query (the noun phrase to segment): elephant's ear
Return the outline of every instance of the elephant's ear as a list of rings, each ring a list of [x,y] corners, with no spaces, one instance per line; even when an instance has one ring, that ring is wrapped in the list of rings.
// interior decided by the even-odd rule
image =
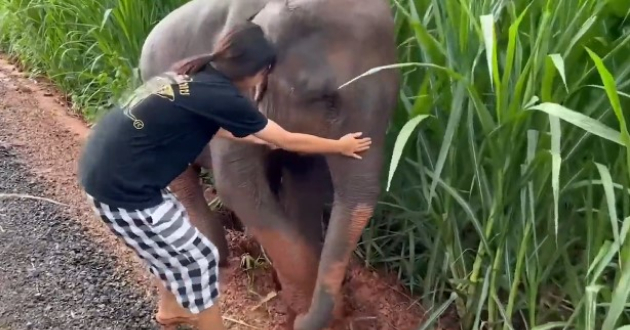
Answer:
[[[260,11],[257,12],[253,14],[253,15],[248,18],[247,19],[248,22],[250,22],[257,16]]]
[[[232,1],[229,6],[228,13],[225,24],[223,28],[224,31],[231,30],[235,26],[239,25],[246,21],[252,21],[265,7],[270,0],[250,0],[244,1],[240,1]]]
[[[261,102],[267,89],[268,75],[265,75],[265,76],[262,82],[255,87],[254,100],[255,101],[257,105]]]
[[[248,22],[252,22],[255,17],[264,9],[267,4],[265,4],[257,10],[250,16],[246,19]]]

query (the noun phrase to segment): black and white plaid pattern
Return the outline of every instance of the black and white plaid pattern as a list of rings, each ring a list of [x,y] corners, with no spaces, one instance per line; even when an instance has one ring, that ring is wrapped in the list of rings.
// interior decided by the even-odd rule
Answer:
[[[219,295],[218,270],[218,250],[212,242],[204,236],[190,223],[186,210],[170,191],[163,190],[163,203],[151,208],[142,210],[128,210],[112,207],[100,202],[88,194],[88,199],[94,210],[107,224],[109,228],[131,248],[148,264],[150,272],[161,279],[165,285],[175,296],[181,306],[196,314],[212,306]]]

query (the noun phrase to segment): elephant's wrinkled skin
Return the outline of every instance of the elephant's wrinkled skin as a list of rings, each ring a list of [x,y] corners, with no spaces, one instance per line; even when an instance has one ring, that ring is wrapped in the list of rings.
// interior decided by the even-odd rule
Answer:
[[[193,0],[174,11],[156,26],[146,40],[141,57],[141,72],[144,80],[166,70],[175,62],[189,56],[211,51],[218,37],[232,25],[250,18],[262,27],[278,49],[278,62],[268,81],[267,90],[259,106],[261,111],[290,131],[313,134],[336,139],[347,133],[360,131],[373,139],[372,147],[358,160],[338,155],[316,156],[301,156],[284,151],[270,151],[265,147],[219,139],[211,143],[211,152],[198,158],[198,164],[205,167],[212,166],[219,195],[224,203],[235,212],[262,245],[272,260],[282,287],[283,298],[293,311],[304,314],[300,321],[300,329],[322,329],[329,325],[334,310],[340,311],[340,289],[349,259],[374,208],[380,190],[379,178],[383,162],[384,139],[390,116],[396,105],[399,88],[399,73],[394,70],[386,70],[359,80],[339,90],[339,86],[373,67],[395,63],[396,55],[394,24],[388,0],[303,0],[299,1],[273,0]],[[188,208],[193,222],[217,244],[223,257],[228,256],[223,230],[202,200],[198,182],[193,179],[195,171],[191,168],[174,181],[171,187]],[[321,220],[324,203],[335,198],[324,244],[321,240]]]

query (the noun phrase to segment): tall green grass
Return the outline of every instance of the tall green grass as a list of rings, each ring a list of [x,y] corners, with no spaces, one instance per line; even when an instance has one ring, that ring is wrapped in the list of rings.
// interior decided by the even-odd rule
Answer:
[[[422,296],[424,305],[432,308],[432,322],[450,307],[458,312],[464,329],[580,329],[629,330],[621,325],[630,323],[630,244],[627,240],[630,227],[630,142],[626,122],[630,99],[630,24],[625,20],[630,6],[623,0],[391,0],[396,19],[400,59],[399,68],[405,73],[400,105],[389,130],[391,163],[384,176],[382,201],[357,250],[368,264],[392,268],[413,292]],[[34,70],[45,72],[70,95],[89,120],[106,110],[125,90],[137,84],[136,66],[141,45],[151,27],[163,16],[186,0],[155,1],[129,0],[0,0],[0,36],[4,49]],[[432,329],[431,321],[419,325],[420,329]]]
[[[392,126],[392,160],[379,215],[365,233],[361,251],[367,262],[392,266],[415,292],[423,293],[425,306],[434,306],[438,315],[447,305],[457,310],[465,329],[593,329],[612,330],[630,322],[630,243],[627,239],[630,227],[629,196],[630,139],[625,118],[630,105],[628,91],[630,68],[630,25],[625,20],[629,4],[592,0],[515,0],[511,1],[469,0],[394,0],[400,48],[400,68],[405,73],[400,108]]]
[[[89,120],[93,120],[109,108],[128,89],[138,85],[139,77],[136,69],[142,43],[152,27],[163,17],[174,8],[186,2],[186,0],[165,0],[157,1],[135,0],[120,1],[114,0],[0,0],[0,36],[4,51],[15,56],[32,71],[45,73],[69,95],[76,110],[84,113]]]

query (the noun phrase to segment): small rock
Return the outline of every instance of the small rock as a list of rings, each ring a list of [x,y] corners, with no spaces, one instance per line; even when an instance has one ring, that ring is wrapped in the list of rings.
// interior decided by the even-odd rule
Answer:
[[[46,97],[50,97],[54,95],[50,92],[45,92],[43,95]]]
[[[18,86],[17,88],[16,86],[16,91],[23,93],[32,93],[32,89],[26,86]]]

